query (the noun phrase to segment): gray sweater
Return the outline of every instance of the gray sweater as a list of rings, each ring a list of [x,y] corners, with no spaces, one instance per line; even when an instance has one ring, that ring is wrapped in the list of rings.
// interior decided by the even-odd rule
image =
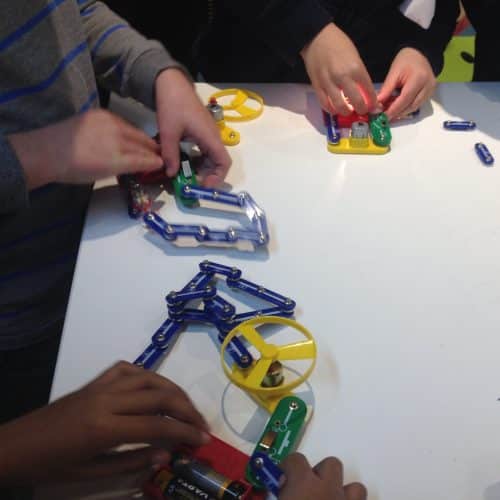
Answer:
[[[101,2],[89,0],[4,0],[0,26],[0,350],[23,347],[41,340],[62,324],[79,242],[81,227],[90,190],[90,186],[50,185],[28,192],[22,168],[6,137],[12,133],[36,129],[98,106],[96,79],[102,87],[136,99],[150,107],[154,107],[154,81],[160,70],[178,65],[158,42],[145,39]]]

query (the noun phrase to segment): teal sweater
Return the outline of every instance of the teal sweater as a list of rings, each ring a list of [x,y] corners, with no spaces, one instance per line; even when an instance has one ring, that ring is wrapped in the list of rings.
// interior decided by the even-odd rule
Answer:
[[[41,340],[62,323],[78,248],[81,228],[89,193],[90,186],[50,185],[28,192],[22,168],[6,137],[12,133],[36,129],[99,106],[96,84],[125,96],[130,96],[154,108],[154,81],[160,70],[177,65],[160,43],[145,39],[101,2],[88,0],[7,0],[2,3],[0,22],[0,350],[20,348]]]

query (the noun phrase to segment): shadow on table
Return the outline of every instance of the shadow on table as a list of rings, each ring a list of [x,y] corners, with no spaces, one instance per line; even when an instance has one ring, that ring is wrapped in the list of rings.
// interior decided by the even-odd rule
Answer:
[[[495,139],[500,139],[500,113],[490,113],[479,115],[474,105],[477,99],[464,100],[462,94],[454,95],[455,88],[451,85],[446,87],[446,94],[440,94],[439,87],[436,95],[436,99],[443,107],[447,112],[459,119],[476,121],[477,129],[481,131]],[[500,104],[500,83],[495,83],[470,83],[464,84],[470,93],[482,95],[490,104],[495,105]]]
[[[497,482],[487,487],[484,493],[484,500],[496,500],[500,499],[500,482]]]

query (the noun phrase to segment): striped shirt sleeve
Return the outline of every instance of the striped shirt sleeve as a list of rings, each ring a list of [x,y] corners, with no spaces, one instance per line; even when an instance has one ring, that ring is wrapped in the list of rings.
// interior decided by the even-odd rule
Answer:
[[[0,133],[0,156],[2,163],[0,170],[0,215],[11,213],[28,206],[28,196],[25,178],[23,169],[11,145],[6,136]]]
[[[154,110],[154,82],[159,73],[165,69],[175,67],[184,71],[189,78],[188,73],[181,64],[174,60],[162,44],[154,40],[148,40],[135,30],[125,21],[108,8],[103,2],[88,0],[79,0],[80,11],[85,32],[97,78],[100,85],[125,97],[132,97]]]

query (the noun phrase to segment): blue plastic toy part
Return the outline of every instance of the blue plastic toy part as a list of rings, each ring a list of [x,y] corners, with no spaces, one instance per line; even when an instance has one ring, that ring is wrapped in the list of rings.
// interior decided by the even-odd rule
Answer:
[[[148,370],[153,369],[155,366],[165,354],[166,350],[158,347],[151,343],[136,359],[133,364],[134,364]]]
[[[172,292],[167,295],[166,300],[168,305],[173,307],[184,302],[197,299],[214,299],[216,296],[216,289],[212,286],[208,285],[201,289],[189,289],[185,291],[176,292]]]
[[[252,471],[256,479],[265,486],[265,488],[278,498],[279,495],[280,486],[284,475],[283,471],[271,459],[266,453],[256,452],[251,456],[249,464]]]
[[[179,322],[173,320],[169,317],[152,336],[152,344],[160,348],[164,349],[168,348],[170,344],[183,325]]]
[[[485,144],[481,143],[476,143],[475,145],[475,149],[476,153],[482,162],[487,166],[491,166],[494,162],[494,158]]]
[[[296,305],[296,303],[291,299],[263,287],[247,280],[241,278],[237,279],[227,278],[227,284],[231,287],[245,292],[262,299],[274,304],[286,311],[293,311]]]
[[[261,316],[276,316],[289,317],[294,315],[295,301],[280,294],[241,278],[242,274],[241,269],[209,261],[204,261],[199,264],[200,271],[179,291],[172,291],[165,297],[169,317],[153,335],[151,343],[143,353],[136,359],[135,363],[148,369],[154,366],[162,356],[166,354],[181,329],[185,328],[190,322],[200,322],[214,326],[219,331],[218,340],[222,343],[229,332],[240,323],[249,319]],[[229,288],[248,293],[272,304],[274,306],[236,314],[236,307],[217,293],[217,277],[225,281]],[[227,352],[239,367],[246,368],[252,364],[253,358],[243,341],[236,337],[228,345]],[[153,217],[152,223],[159,223],[163,229],[162,222]]]
[[[173,224],[165,220],[156,213],[149,211],[143,214],[143,220],[147,226],[168,241],[175,241],[179,238],[192,238],[196,242],[202,244],[218,244],[231,245],[249,241],[254,248],[265,245],[269,242],[269,232],[265,214],[248,192],[235,193],[205,188],[193,185],[184,185],[181,191],[183,199],[190,201],[198,201],[202,200],[231,207],[233,212],[236,207],[247,216],[248,224],[241,227],[229,227],[224,230],[211,229],[204,225],[186,224]]]
[[[199,266],[200,270],[205,273],[208,272],[225,276],[230,277],[234,279],[240,278],[242,274],[241,270],[237,269],[236,267],[232,267],[205,260],[207,261],[200,262]]]
[[[243,207],[245,202],[244,197],[246,193],[240,193],[238,194],[217,190],[199,187],[188,186],[184,186],[183,191],[183,197],[196,200],[202,200],[231,205],[237,207]]]
[[[472,121],[453,121],[449,120],[443,122],[443,127],[448,130],[461,131],[474,130],[476,127],[476,123]]]
[[[212,279],[214,273],[208,270],[204,271],[200,270],[192,280],[186,284],[184,288],[180,291],[185,291],[189,289],[200,289],[204,287],[210,283]]]
[[[214,315],[218,319],[225,321],[230,319],[235,315],[236,311],[235,307],[226,300],[220,296],[216,295],[215,297],[208,299],[204,301],[205,305],[205,310]]]
[[[341,136],[337,129],[336,119],[331,116],[331,114],[323,110],[323,119],[327,134],[327,139],[329,143],[334,144],[339,144]]]
[[[248,241],[255,247],[262,246],[268,243],[269,239],[267,224],[265,217],[259,218],[253,225],[252,229],[244,229],[230,227],[225,230],[213,230],[203,225],[177,224],[171,224],[154,212],[147,212],[143,217],[145,224],[167,241],[174,241],[180,238],[192,238],[199,243],[215,243],[234,244],[243,241]]]

